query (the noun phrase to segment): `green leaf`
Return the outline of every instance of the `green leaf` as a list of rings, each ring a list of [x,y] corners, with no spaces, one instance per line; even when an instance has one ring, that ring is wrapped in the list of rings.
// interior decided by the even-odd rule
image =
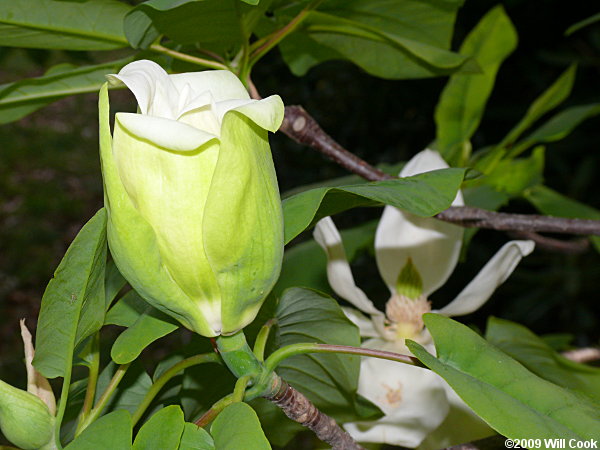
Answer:
[[[90,0],[83,2],[44,0],[37,0],[32,4],[32,0],[11,0],[0,3],[0,46],[73,50],[109,50],[128,46],[122,27],[124,16],[132,8],[122,2],[111,0]]]
[[[511,151],[511,155],[518,155],[533,145],[541,142],[546,143],[561,140],[571,133],[577,126],[585,120],[596,115],[600,114],[600,103],[592,103],[594,104],[582,105],[568,108],[558,113],[545,123],[529,135],[522,141],[516,144]]]
[[[242,3],[238,0],[149,0],[137,6],[126,16],[124,24],[126,36],[130,44],[135,48],[147,48],[162,34],[180,44],[199,44],[203,49],[214,51],[223,55],[228,51],[234,51],[247,41],[259,18],[271,2],[264,1],[257,7],[258,1]]]
[[[0,124],[6,123],[17,120],[59,99],[72,95],[90,92],[97,92],[105,81],[106,74],[119,72],[120,68],[132,59],[128,58],[98,65],[90,66],[76,67],[69,65],[61,65],[53,67],[44,75],[40,77],[20,80],[12,83],[0,85]]]
[[[513,52],[517,45],[518,37],[515,29],[502,6],[497,6],[486,14],[466,38],[461,47],[460,54],[474,58],[481,69],[481,73],[470,74],[458,73],[451,76],[442,93],[435,112],[435,119],[437,128],[436,147],[451,165],[461,165],[468,158],[470,151],[470,139],[479,125],[483,115],[487,101],[494,85],[497,72],[503,61]]]
[[[184,416],[181,408],[177,405],[171,405],[160,410],[151,417],[142,427],[138,433],[133,444],[132,450],[152,450],[156,449],[165,450],[177,450],[184,430]]]
[[[284,255],[281,273],[271,295],[280,296],[285,289],[295,286],[310,287],[325,292],[331,292],[326,273],[327,259],[324,251],[313,239],[296,245],[286,251]],[[361,226],[341,231],[342,240],[348,260],[352,261],[355,255],[359,251],[372,247],[378,221],[372,221]]]
[[[315,11],[310,12],[300,27],[279,45],[285,61],[295,75],[302,76],[312,67],[327,60],[336,59],[348,59],[374,76],[391,79],[419,78],[439,75],[456,70],[465,63],[466,58],[448,50],[457,9],[462,5],[462,1],[439,2],[434,0],[425,0],[408,2],[392,0],[330,0],[325,2]],[[295,8],[286,6],[275,10],[276,27],[280,28],[289,22],[300,10],[301,5]],[[269,32],[274,31],[275,26],[271,26]]]
[[[106,408],[107,411],[120,410],[125,410],[133,415],[141,403],[152,384],[152,380],[141,363],[135,361],[129,367],[123,378],[116,389]],[[118,366],[111,361],[102,371],[99,376],[98,381],[95,402],[97,402],[102,394],[108,386],[118,367]]]
[[[520,195],[523,191],[539,184],[543,181],[543,175],[545,156],[544,147],[539,146],[535,149],[529,158],[507,159],[502,160],[495,165],[493,170],[483,180],[484,183],[494,188],[497,192],[504,193],[510,196],[515,196]]]
[[[43,295],[36,336],[34,365],[38,371],[48,378],[53,378],[70,373],[75,346],[99,329],[102,325],[104,318],[105,295],[104,286],[106,255],[106,211],[102,208],[81,230],[67,251]]]
[[[106,315],[104,325],[116,325],[126,327],[132,326],[147,309],[150,305],[134,290],[132,289],[120,298],[109,310]]]
[[[542,339],[520,324],[493,317],[489,317],[485,337],[489,342],[522,364],[533,373],[553,383],[563,387],[586,395],[596,402],[600,402],[600,368],[580,364],[567,359],[556,352]]]
[[[524,197],[539,211],[543,214],[561,217],[600,220],[600,211],[592,207],[565,196],[545,186],[539,185],[524,191]],[[589,236],[592,242],[598,251],[600,251],[600,236]]]
[[[600,427],[600,408],[591,402],[541,378],[530,372],[519,363],[487,342],[468,327],[443,316],[429,313],[424,315],[424,321],[435,342],[437,358],[431,355],[425,348],[413,341],[407,341],[407,346],[416,357],[447,381],[459,396],[483,419],[500,434],[512,439],[574,439],[581,440],[598,438],[597,431]]]
[[[572,25],[565,31],[565,35],[568,36],[585,27],[600,21],[600,13],[596,13]]]
[[[377,206],[383,204],[388,204],[420,216],[432,216],[449,207],[459,188],[465,173],[464,169],[443,169],[400,179],[355,185],[340,186],[332,188],[326,187],[312,189],[287,198],[283,202],[285,229],[285,243],[289,242],[301,232],[315,223],[322,218],[359,206]]]
[[[360,364],[360,357],[336,354],[306,354],[291,357],[283,361],[277,369],[278,374],[289,383],[309,398],[318,408],[342,422],[355,419],[362,411],[356,394]],[[277,320],[276,337],[276,347],[305,342],[360,346],[360,337],[357,327],[347,319],[336,301],[330,297],[316,291],[300,288],[291,288],[284,292],[277,307],[275,316]],[[377,414],[377,409],[371,409],[368,413]]]
[[[192,423],[186,422],[184,428],[179,447],[179,450],[211,450],[215,449],[213,440],[209,433],[203,429]]]
[[[124,410],[118,410],[103,416],[93,422],[73,441],[65,447],[65,450],[96,450],[100,449],[123,450],[130,450],[132,439],[132,426],[130,414]]]
[[[105,285],[105,308],[107,311],[111,304],[121,290],[127,282],[126,281],[116,266],[115,262],[111,260],[106,264]]]
[[[262,430],[258,417],[252,408],[245,403],[239,402],[228,406],[219,414],[211,426],[211,433],[214,439],[215,447],[220,450],[253,450],[272,449]]]
[[[556,81],[533,102],[528,109],[525,115],[521,120],[507,135],[498,145],[499,148],[504,148],[514,143],[522,133],[526,130],[543,115],[555,108],[568,97],[572,89],[575,78],[576,70],[576,65],[571,65]],[[509,151],[509,157],[513,155]]]
[[[179,328],[178,322],[172,318],[148,305],[145,310],[130,327],[120,334],[114,343],[111,349],[111,358],[118,364],[125,364],[134,360],[138,357],[142,350],[156,340],[169,334]]]

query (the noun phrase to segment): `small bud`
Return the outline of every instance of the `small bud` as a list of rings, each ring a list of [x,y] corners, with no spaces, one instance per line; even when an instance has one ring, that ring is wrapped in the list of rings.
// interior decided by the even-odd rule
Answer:
[[[396,291],[398,295],[402,295],[407,297],[410,299],[416,299],[420,297],[423,291],[423,286],[422,279],[417,269],[414,265],[411,258],[409,257],[405,265],[402,269],[398,277],[396,284]]]
[[[53,443],[54,435],[53,431],[55,419],[44,402],[33,394],[14,387],[0,380],[0,429],[6,438],[15,445],[25,450],[46,449],[54,448]]]

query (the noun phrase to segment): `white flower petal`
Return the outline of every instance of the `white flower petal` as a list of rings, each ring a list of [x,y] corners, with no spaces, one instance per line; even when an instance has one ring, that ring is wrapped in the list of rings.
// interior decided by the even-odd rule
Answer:
[[[343,426],[357,441],[384,443],[415,448],[433,430],[441,424],[447,413],[449,408],[444,387],[439,376],[429,370],[396,362],[372,358],[364,358],[361,364],[358,392],[375,404],[386,414],[376,421],[347,423]],[[390,350],[389,343],[374,339],[365,342],[364,347]]]
[[[522,258],[530,254],[534,249],[535,245],[533,241],[511,241],[505,244],[483,268],[478,274],[451,303],[438,311],[433,311],[448,316],[458,316],[468,314],[473,312],[480,308],[489,298],[498,286],[504,282],[514,270]]]
[[[226,70],[206,70],[208,71],[173,74],[169,76],[172,82],[179,92],[183,91],[184,86],[189,85],[193,92],[197,94],[202,94],[208,91],[216,103],[232,99],[242,99],[249,100],[250,96],[239,79],[231,72]]]
[[[195,150],[209,141],[218,137],[194,127],[185,123],[169,119],[132,113],[116,113],[116,119],[127,131],[135,136],[146,140],[158,146],[169,150],[182,152]]]
[[[375,247],[377,264],[381,275],[391,292],[395,292],[397,278],[410,256],[423,281],[423,294],[427,296],[444,284],[456,266],[462,244],[463,228],[431,218],[423,218],[387,205],[384,211],[376,232]],[[417,154],[408,162],[400,173],[401,178],[448,167],[439,153],[427,149]],[[457,206],[465,205],[460,191],[451,205]]]
[[[382,337],[382,331],[384,318],[384,314],[380,313],[376,317],[374,314],[373,319],[368,318],[360,312],[354,308],[342,307],[342,310],[348,319],[352,322],[359,328],[360,336],[365,337],[374,337],[378,338]]]
[[[217,112],[221,120],[225,113],[231,110],[241,113],[250,119],[260,127],[272,132],[276,132],[279,128],[283,120],[284,114],[284,106],[280,96],[274,95],[260,100],[237,100],[217,103]]]
[[[106,75],[111,84],[123,83],[129,88],[136,98],[139,107],[142,114],[172,119],[176,119],[178,115],[177,113],[179,97],[178,91],[165,70],[160,66],[152,61],[146,60],[135,61],[123,67],[118,74]]]
[[[325,251],[327,255],[327,274],[329,283],[332,289],[341,297],[346,300],[365,313],[375,315],[382,314],[373,304],[362,290],[356,286],[345,252],[340,235],[335,225],[329,216],[320,220],[315,227],[313,235],[316,241]]]

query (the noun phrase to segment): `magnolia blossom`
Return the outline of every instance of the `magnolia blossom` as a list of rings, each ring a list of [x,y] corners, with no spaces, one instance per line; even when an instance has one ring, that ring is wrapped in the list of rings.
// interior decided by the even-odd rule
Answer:
[[[363,342],[363,347],[410,354],[404,339],[412,339],[425,346],[431,353],[435,351],[430,334],[423,326],[422,314],[431,311],[429,296],[446,282],[457,264],[462,242],[463,228],[431,218],[422,218],[389,206],[384,211],[375,235],[375,249],[378,268],[391,293],[385,312],[379,311],[355,283],[343,247],[340,235],[330,217],[324,218],[317,224],[314,234],[316,240],[327,253],[327,272],[329,283],[335,292],[358,309],[344,308],[346,315],[358,326],[363,337],[370,338]],[[473,414],[441,377],[425,369],[373,358],[362,358],[358,392],[380,408],[385,415],[376,421],[345,423],[346,430],[358,441],[385,443],[415,448],[430,434],[428,441],[432,446],[456,444],[489,433],[489,428]],[[522,258],[533,251],[533,241],[511,241],[503,246],[454,300],[441,309],[432,311],[448,316],[458,316],[472,313],[485,303],[497,287],[507,279]],[[403,177],[448,167],[437,151],[424,150],[408,162],[399,175]],[[452,204],[457,207],[464,204],[460,191]],[[467,435],[460,435],[465,427],[456,420],[469,421]]]
[[[157,308],[179,320],[184,326],[204,336],[235,333],[253,320],[266,296],[278,278],[283,252],[283,218],[277,182],[268,141],[268,131],[275,132],[283,121],[284,106],[278,95],[259,100],[252,100],[240,80],[230,71],[208,71],[169,75],[155,62],[142,60],[127,64],[118,74],[109,76],[110,83],[125,84],[138,100],[138,113],[119,112],[115,116],[114,133],[110,134],[108,96],[104,87],[100,98],[101,157],[105,191],[105,204],[108,214],[108,240],[112,256],[121,273],[143,298]]]

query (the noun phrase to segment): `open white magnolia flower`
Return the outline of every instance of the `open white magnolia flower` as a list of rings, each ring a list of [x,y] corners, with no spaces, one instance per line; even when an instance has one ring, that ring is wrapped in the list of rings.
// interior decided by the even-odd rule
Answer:
[[[427,297],[445,283],[457,264],[462,242],[463,228],[431,218],[422,218],[389,206],[384,211],[375,235],[375,249],[378,268],[391,293],[384,313],[379,311],[355,283],[345,254],[340,235],[330,217],[324,218],[316,226],[314,237],[328,255],[327,274],[330,285],[337,294],[359,309],[344,308],[346,315],[359,327],[361,336],[370,338],[363,343],[363,347],[411,354],[405,345],[405,339],[414,339],[434,354],[434,347],[429,332],[423,327],[422,314],[432,310]],[[426,369],[373,358],[362,358],[358,392],[379,407],[385,415],[378,420],[344,424],[346,429],[358,442],[386,443],[414,448],[420,445],[427,436],[439,438],[433,445],[447,445],[460,443],[466,436],[477,438],[489,432],[489,428],[473,414],[441,377]],[[459,316],[474,312],[486,302],[497,287],[507,279],[522,258],[534,250],[533,241],[512,241],[505,244],[453,301],[440,310],[433,311],[448,316]],[[448,167],[439,154],[431,150],[424,150],[411,159],[399,175],[404,177]],[[470,421],[467,431],[455,423],[457,419]],[[453,206],[464,205],[460,191],[453,202]],[[439,426],[445,421],[453,424],[446,430]]]

